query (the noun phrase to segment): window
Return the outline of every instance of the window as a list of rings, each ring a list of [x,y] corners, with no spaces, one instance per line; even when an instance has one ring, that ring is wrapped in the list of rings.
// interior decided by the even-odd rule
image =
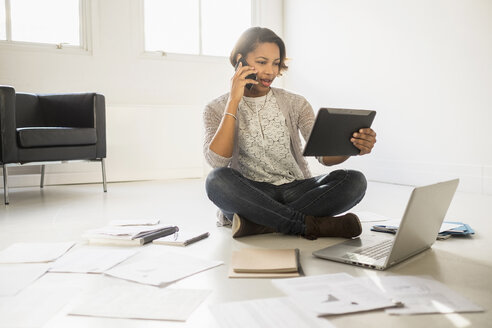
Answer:
[[[5,0],[1,1],[0,2],[0,40],[5,40],[7,39],[6,24],[6,15]]]
[[[144,0],[144,17],[145,51],[162,51],[168,53],[220,56],[228,56],[238,37],[243,31],[251,26],[252,18],[252,0]]]
[[[0,39],[8,41],[31,43],[57,44],[60,49],[64,44],[72,46],[82,46],[84,43],[81,37],[82,26],[81,21],[82,13],[80,9],[84,7],[81,3],[86,2],[83,0],[0,0]]]

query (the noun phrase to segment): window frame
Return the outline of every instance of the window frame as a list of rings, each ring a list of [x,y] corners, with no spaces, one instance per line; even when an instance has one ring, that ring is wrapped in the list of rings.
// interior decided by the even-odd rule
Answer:
[[[6,40],[0,40],[0,48],[3,49],[22,50],[31,51],[43,51],[60,53],[79,54],[92,54],[92,0],[79,0],[79,33],[80,45],[70,45],[62,42],[57,44],[53,43],[30,42],[24,41],[18,41],[12,40],[12,30],[10,4],[12,0],[5,0],[6,30]]]
[[[178,53],[162,51],[151,51],[145,49],[145,28],[144,5],[145,0],[138,0],[139,24],[139,39],[140,57],[145,59],[164,60],[189,61],[219,63],[228,62],[228,55],[223,56],[207,55],[202,53],[202,45],[201,18],[202,20],[201,11],[201,0],[199,0],[199,19],[200,21],[199,26],[200,30],[199,37],[199,54],[194,54]],[[256,26],[260,25],[260,0],[249,0],[251,3],[251,26]]]

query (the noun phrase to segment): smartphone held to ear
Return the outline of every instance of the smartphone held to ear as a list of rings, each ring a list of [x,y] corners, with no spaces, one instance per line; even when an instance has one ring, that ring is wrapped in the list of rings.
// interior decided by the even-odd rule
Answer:
[[[240,61],[241,62],[243,67],[245,66],[249,66],[245,59],[242,56],[237,63],[235,69],[236,70],[238,69],[239,65]],[[245,77],[247,78],[245,79],[249,79],[256,80],[257,77],[256,74],[251,74]],[[246,83],[246,87],[249,91],[253,86],[253,84],[249,83],[247,85]]]

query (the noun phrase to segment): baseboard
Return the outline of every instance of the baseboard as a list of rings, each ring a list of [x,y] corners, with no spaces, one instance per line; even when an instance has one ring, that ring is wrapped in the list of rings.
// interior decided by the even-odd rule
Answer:
[[[469,165],[463,164],[430,163],[420,162],[412,162],[388,160],[379,160],[359,157],[355,157],[340,165],[332,167],[331,169],[337,169],[341,168],[354,169],[364,172],[368,180],[372,181],[413,186],[424,185],[456,178],[460,178],[459,191],[492,195],[492,166]],[[312,173],[319,174],[327,171],[317,164],[315,168]]]
[[[203,177],[203,167],[193,167],[191,168],[180,168],[161,170],[158,171],[148,170],[144,172],[138,172],[133,175],[118,176],[107,174],[107,183],[114,182],[132,181],[178,179],[189,178],[199,178]],[[75,184],[98,183],[102,183],[102,174],[100,168],[99,170],[83,172],[63,172],[45,173],[45,186],[54,185]],[[40,174],[23,174],[21,175],[9,175],[8,180],[9,184],[9,188],[22,187],[34,187],[40,185]]]

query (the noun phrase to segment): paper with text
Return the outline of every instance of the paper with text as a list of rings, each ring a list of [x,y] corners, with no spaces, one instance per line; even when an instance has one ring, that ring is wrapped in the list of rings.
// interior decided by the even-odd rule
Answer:
[[[62,272],[85,273],[101,273],[111,268],[132,256],[141,250],[140,249],[116,247],[96,246],[81,246],[70,251],[51,265],[50,272]]]
[[[348,274],[341,273],[339,274],[332,274],[280,280],[271,281],[275,286],[291,297],[300,306],[315,313],[319,316],[341,314],[367,311],[397,306],[395,301],[381,293],[367,287]]]
[[[0,263],[37,263],[54,261],[68,251],[76,243],[72,242],[55,242],[51,243],[16,243],[1,251],[0,252]]]
[[[67,312],[72,315],[78,315],[104,317],[135,319],[170,320],[177,321],[186,321],[192,313],[206,298],[210,292],[209,290],[182,289],[162,288],[121,281],[119,284],[112,284],[86,293],[74,302],[73,308]]]
[[[359,281],[367,286],[385,294],[390,297],[400,299],[404,304],[403,308],[387,309],[386,312],[392,314],[414,314],[437,313],[474,312],[481,312],[483,309],[469,301],[443,284],[429,277],[417,276],[378,276],[370,278],[355,278]]]
[[[0,296],[13,296],[47,272],[50,264],[44,263],[29,263],[27,264],[0,264]]]
[[[165,247],[159,246],[151,245],[138,254],[108,271],[104,274],[127,280],[155,286],[163,286],[189,276],[223,264],[223,261],[212,261],[186,255],[169,251]]]

